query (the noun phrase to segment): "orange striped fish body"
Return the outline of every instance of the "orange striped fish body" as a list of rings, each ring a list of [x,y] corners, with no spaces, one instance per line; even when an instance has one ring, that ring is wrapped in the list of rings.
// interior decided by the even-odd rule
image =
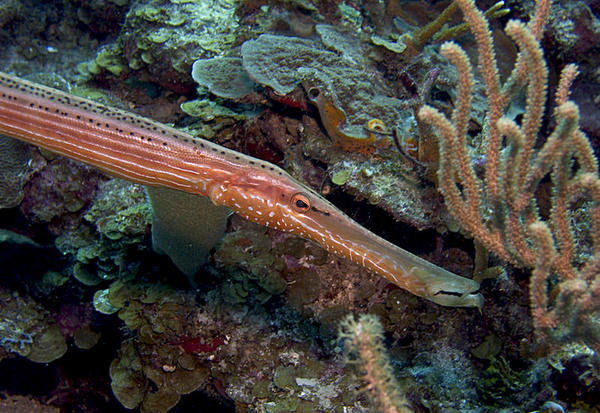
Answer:
[[[314,191],[294,179],[281,168],[201,139],[194,138],[175,129],[142,117],[0,73],[0,132],[94,166],[111,174],[145,185],[169,188],[209,197],[214,204],[227,206],[246,219],[283,231],[293,233],[316,242],[329,251],[368,268],[410,292],[443,305],[454,306],[482,307],[482,296],[477,293],[478,283],[451,273],[401,249],[363,228]]]
[[[75,96],[0,73],[1,106],[0,111],[0,131],[10,136],[21,139],[70,158],[85,162],[113,175],[146,185],[167,187],[206,196],[211,186],[216,182],[226,181],[243,170],[248,161],[246,156],[203,140],[199,140],[167,126],[122,110],[112,108]]]

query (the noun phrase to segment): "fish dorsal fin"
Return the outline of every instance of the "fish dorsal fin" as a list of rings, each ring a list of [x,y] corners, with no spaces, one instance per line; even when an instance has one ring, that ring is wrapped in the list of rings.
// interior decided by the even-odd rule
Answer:
[[[153,246],[156,251],[168,255],[177,267],[190,279],[206,262],[210,250],[222,237],[226,228],[227,218],[232,212],[229,208],[221,206],[215,206],[208,198],[171,189],[159,187],[145,187],[152,210],[152,236]]]

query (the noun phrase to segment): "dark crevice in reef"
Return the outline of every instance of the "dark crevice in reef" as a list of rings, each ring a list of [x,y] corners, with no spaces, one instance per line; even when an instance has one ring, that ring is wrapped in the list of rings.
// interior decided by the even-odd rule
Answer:
[[[330,201],[342,210],[354,220],[369,230],[396,245],[418,255],[430,253],[436,249],[436,240],[441,236],[435,229],[421,230],[404,223],[396,221],[386,212],[381,209],[369,204],[366,200],[358,202],[353,196],[337,190],[332,196],[328,197]],[[447,232],[444,236],[444,248],[455,247],[468,252],[472,256],[473,246],[472,240],[466,238],[457,233]]]

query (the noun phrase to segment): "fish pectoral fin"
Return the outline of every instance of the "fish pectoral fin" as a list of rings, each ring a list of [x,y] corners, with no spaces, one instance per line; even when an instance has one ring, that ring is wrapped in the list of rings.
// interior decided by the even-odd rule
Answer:
[[[202,196],[171,189],[159,187],[145,187],[148,198],[152,211],[152,240],[155,251],[168,255],[175,265],[192,281],[192,276],[205,264],[211,249],[222,237],[226,228],[227,219],[232,212],[228,207],[216,206],[207,198]]]

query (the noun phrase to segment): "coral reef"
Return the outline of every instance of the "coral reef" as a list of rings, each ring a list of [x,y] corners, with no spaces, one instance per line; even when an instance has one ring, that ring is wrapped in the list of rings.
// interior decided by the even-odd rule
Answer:
[[[60,330],[50,315],[50,313],[29,297],[20,295],[16,292],[0,288],[0,346],[7,351],[16,353],[36,363],[49,363],[63,356],[67,350],[67,344]]]
[[[339,376],[341,370],[335,374],[327,361],[315,359],[310,346],[292,335],[278,330],[265,322],[263,307],[233,309],[219,288],[205,294],[201,308],[192,295],[155,285],[132,284],[117,281],[108,288],[106,294],[111,305],[118,309],[118,315],[132,332],[134,338],[123,343],[118,356],[110,366],[113,392],[125,407],[132,408],[140,405],[140,411],[165,412],[175,405],[181,396],[199,388],[206,392],[233,399],[239,408],[270,411],[294,411],[298,409],[327,409],[347,403],[341,400],[350,400],[355,385],[349,377]],[[253,351],[245,351],[252,346]]]
[[[95,197],[82,215],[81,222],[63,227],[55,242],[57,248],[64,254],[71,254],[76,259],[72,268],[73,276],[86,285],[96,285],[102,281],[134,275],[140,263],[140,254],[148,248],[142,241],[149,237],[150,210],[142,187],[117,179],[113,179],[99,184]]]
[[[371,394],[403,392],[405,404],[415,411],[598,411],[600,365],[593,345],[567,340],[549,348],[540,348],[528,286],[529,275],[503,263],[497,277],[481,281],[486,302],[481,312],[442,308],[404,292],[346,260],[330,255],[311,242],[231,217],[226,234],[189,289],[182,274],[150,250],[150,215],[143,189],[42,151],[2,148],[16,173],[2,167],[2,195],[10,200],[0,214],[0,242],[3,273],[0,282],[0,408],[57,411],[161,411],[364,412],[372,410]],[[419,44],[414,55],[403,52],[408,36],[416,37],[449,3],[428,1],[268,1],[125,0],[44,2],[10,0],[0,9],[1,69],[92,98],[118,105],[285,167],[292,175],[320,191],[358,221],[456,273],[469,276],[480,263],[469,240],[463,238],[435,186],[438,148],[434,133],[414,115],[423,104],[432,104],[447,116],[460,104],[455,88],[460,75],[435,47]],[[581,73],[570,97],[580,105],[581,127],[598,149],[598,1],[554,1],[547,28],[541,40],[551,82],[565,61],[578,61]],[[483,179],[489,160],[481,143],[488,101],[477,69],[465,134],[475,177]],[[575,202],[568,219],[577,240],[574,263],[582,266],[595,251],[588,200]],[[507,21],[491,22],[501,80],[506,78],[518,53],[498,30]],[[555,193],[546,177],[535,192],[541,218],[550,217]],[[563,285],[557,277],[542,277],[551,311]],[[510,0],[511,16],[526,19],[535,2]],[[360,360],[356,336],[375,333],[369,356]],[[517,101],[506,113],[522,125],[529,105]],[[472,58],[476,53],[471,35],[454,37]],[[376,377],[368,362],[388,360],[384,376]],[[556,119],[544,113],[541,131],[554,130]],[[344,322],[346,340],[337,340],[336,331],[350,312],[353,321]],[[446,27],[461,27],[461,14],[455,13]],[[394,388],[381,391],[367,377]],[[491,1],[476,1],[478,8],[494,7]],[[21,168],[31,158],[33,175]],[[93,87],[106,88],[120,101]],[[584,329],[576,337],[592,337]],[[200,86],[194,96],[194,79]],[[382,398],[375,405],[388,406]]]
[[[33,171],[30,165],[31,159],[30,147],[26,144],[0,135],[0,208],[10,208],[19,205],[24,196],[23,191],[23,187],[33,173]]]
[[[289,107],[309,111],[307,101],[315,105],[328,136],[310,124],[304,124],[302,150],[312,158],[329,166],[328,174],[336,185],[343,185],[345,190],[382,208],[397,218],[421,229],[439,225],[438,217],[429,213],[434,207],[435,199],[428,190],[420,185],[419,179],[410,169],[417,161],[401,162],[402,157],[393,146],[391,135],[397,135],[398,142],[403,147],[418,140],[419,131],[412,108],[427,97],[435,76],[428,72],[442,62],[432,53],[422,59],[418,75],[424,79],[422,89],[408,91],[375,70],[369,72],[364,69],[378,63],[369,57],[374,46],[347,31],[328,25],[321,24],[314,27],[321,41],[286,36],[265,34],[244,43],[240,51],[242,66],[246,73],[241,70],[239,58],[215,58],[196,61],[194,75],[197,81],[217,96],[238,99],[251,93],[246,76],[267,87],[266,92],[270,98]],[[298,162],[292,150],[286,153],[289,163]],[[218,73],[222,77],[219,83],[213,79]],[[400,98],[388,96],[393,90]],[[210,75],[201,73],[201,69],[210,70]],[[375,153],[375,157],[363,156]]]
[[[143,69],[148,72],[152,79],[164,87],[178,91],[184,90],[190,85],[189,75],[193,61],[202,57],[211,57],[220,54],[234,42],[237,25],[235,14],[235,3],[227,0],[189,1],[150,0],[133,4],[129,11],[116,41],[104,47],[93,61],[80,65],[79,69],[82,74],[97,75],[103,71],[118,77],[131,71],[139,72]]]
[[[53,223],[58,234],[62,229],[62,224],[69,214],[81,211],[91,200],[99,182],[105,178],[103,174],[79,163],[61,158],[51,161],[34,176],[30,180],[25,188],[26,196],[25,200],[20,204],[20,208],[27,217],[34,222],[45,223]]]
[[[194,303],[190,298],[158,285],[146,286],[130,285],[117,281],[108,288],[106,294],[111,305],[118,310],[118,316],[135,335],[135,340],[122,343],[117,359],[111,363],[110,370],[113,391],[118,400],[127,408],[132,409],[140,405],[141,412],[166,412],[177,404],[181,395],[189,393],[206,384],[209,380],[207,367],[197,358],[190,353],[208,348],[214,343],[215,351],[218,340],[210,341],[209,332],[196,323],[193,317]],[[208,344],[200,343],[200,337],[188,337],[195,330],[207,336]]]

